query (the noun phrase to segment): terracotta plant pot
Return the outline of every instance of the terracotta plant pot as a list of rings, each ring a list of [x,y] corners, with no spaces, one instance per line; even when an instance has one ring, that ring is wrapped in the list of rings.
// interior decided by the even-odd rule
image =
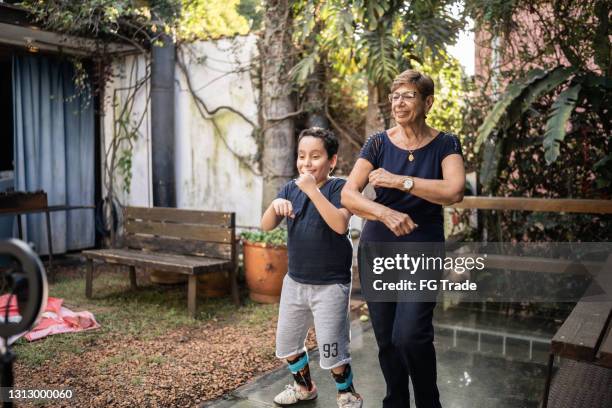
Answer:
[[[247,241],[243,241],[245,276],[250,293],[249,295],[252,300],[261,303],[279,303],[283,279],[287,272],[288,268],[288,258],[286,246],[271,246],[261,243],[254,243]]]

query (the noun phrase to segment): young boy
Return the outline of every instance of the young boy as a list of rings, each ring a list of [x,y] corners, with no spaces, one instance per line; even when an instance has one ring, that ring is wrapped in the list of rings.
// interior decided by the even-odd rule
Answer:
[[[317,398],[317,388],[310,376],[307,351],[304,344],[309,327],[314,323],[320,356],[320,366],[324,369],[330,369],[337,388],[337,403],[339,408],[360,408],[363,402],[352,382],[351,360],[349,346],[350,338],[349,305],[351,276],[352,246],[348,233],[349,211],[340,206],[340,193],[346,181],[329,175],[337,163],[338,141],[332,132],[319,128],[310,128],[301,132],[298,141],[297,167],[300,177],[287,183],[263,215],[261,225],[263,231],[272,230],[287,216],[289,263],[289,270],[284,280],[281,296],[276,341],[276,357],[286,360],[295,381],[273,399],[277,405],[286,406]]]

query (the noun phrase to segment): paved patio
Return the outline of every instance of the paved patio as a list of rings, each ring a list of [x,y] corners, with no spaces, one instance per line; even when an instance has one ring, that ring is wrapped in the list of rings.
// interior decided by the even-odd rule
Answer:
[[[438,366],[438,381],[443,407],[448,408],[518,408],[537,408],[544,384],[548,342],[554,332],[553,325],[539,321],[527,320],[523,321],[494,315],[485,316],[472,312],[458,310],[450,311],[437,310],[435,319]],[[377,358],[377,349],[370,323],[355,319],[352,324],[352,354],[356,388],[364,397],[364,407],[380,407],[385,389]],[[262,376],[238,389],[223,399],[202,405],[208,408],[243,408],[273,407],[272,398],[292,380],[285,367]],[[319,388],[319,397],[314,401],[299,406],[329,408],[335,407],[335,387],[329,373],[320,369],[318,364],[311,364],[312,376]],[[318,363],[318,352],[311,352],[311,360]]]

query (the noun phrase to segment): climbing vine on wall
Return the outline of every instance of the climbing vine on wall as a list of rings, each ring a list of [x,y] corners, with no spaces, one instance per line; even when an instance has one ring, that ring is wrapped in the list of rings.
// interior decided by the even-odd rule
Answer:
[[[20,5],[30,12],[33,22],[50,31],[76,36],[71,38],[72,45],[90,50],[90,54],[83,58],[78,57],[73,60],[76,72],[74,81],[80,91],[92,85],[94,93],[101,97],[101,109],[108,105],[113,108],[108,112],[101,111],[100,116],[112,115],[112,134],[104,135],[107,141],[104,152],[102,182],[104,186],[103,209],[105,227],[108,232],[109,245],[115,245],[115,230],[122,205],[120,196],[130,192],[134,146],[140,134],[140,129],[147,116],[150,98],[146,84],[150,78],[150,61],[147,57],[151,47],[160,44],[162,36],[167,36],[175,42],[179,51],[183,40],[207,39],[247,32],[249,28],[249,21],[238,14],[236,0],[230,0],[229,8],[227,2],[212,2],[205,0],[82,0],[78,2],[68,2],[61,0],[24,0]],[[139,58],[133,58],[127,74],[127,86],[113,89],[111,94],[105,95],[106,85],[118,75],[113,70],[114,63],[128,61],[112,51],[112,43],[128,44],[145,58],[144,76],[137,78]],[[240,160],[257,174],[257,169],[250,158],[241,157],[231,149],[215,121],[214,115],[221,110],[230,110],[250,123],[257,135],[257,126],[244,115],[230,107],[220,107],[210,110],[190,87],[194,99],[199,100],[198,107],[204,119],[212,121],[218,134],[227,146]],[[146,91],[144,107],[138,113],[135,109],[136,101]],[[105,105],[105,97],[111,103]],[[221,20],[227,23],[218,24]]]

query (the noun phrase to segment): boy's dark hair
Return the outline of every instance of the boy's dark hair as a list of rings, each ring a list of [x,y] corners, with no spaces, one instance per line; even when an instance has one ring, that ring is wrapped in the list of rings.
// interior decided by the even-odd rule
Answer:
[[[330,130],[318,127],[313,127],[302,130],[298,138],[298,145],[303,138],[308,136],[318,138],[322,140],[326,151],[328,155],[328,158],[330,158],[338,152],[339,145],[338,140],[334,133]]]

